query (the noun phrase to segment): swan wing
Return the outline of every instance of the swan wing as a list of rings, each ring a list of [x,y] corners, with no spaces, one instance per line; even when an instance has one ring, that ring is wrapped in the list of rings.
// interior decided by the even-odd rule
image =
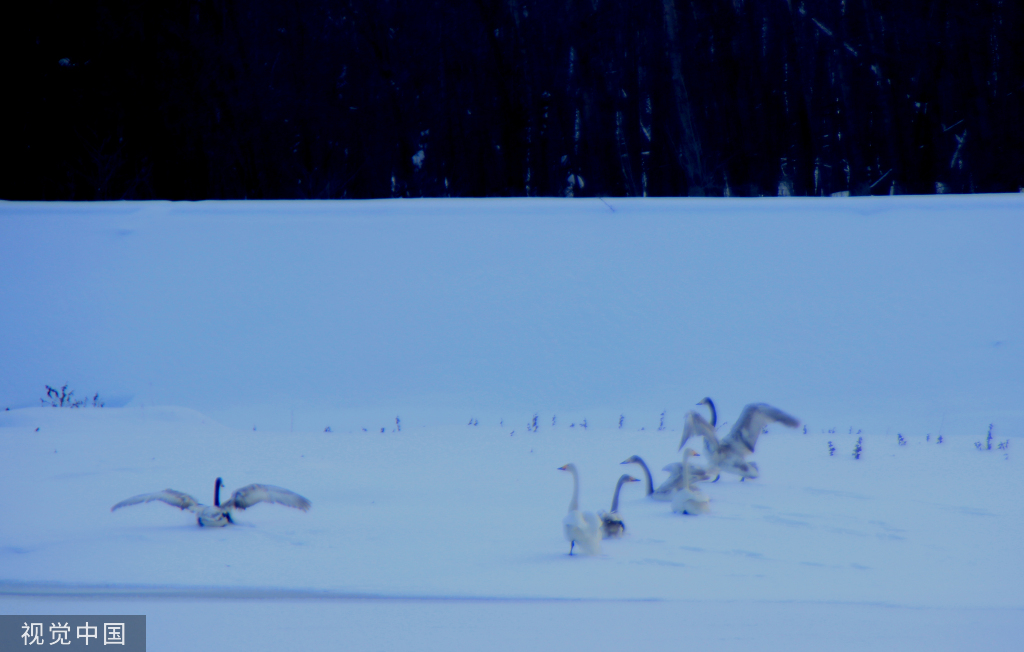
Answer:
[[[778,422],[789,427],[797,427],[801,423],[796,418],[771,405],[760,403],[762,404],[747,404],[726,439],[726,441],[740,443],[753,452],[758,438],[762,430],[771,423]]]
[[[655,493],[670,493],[682,487],[683,479],[683,465],[678,462],[674,462],[665,466],[663,470],[669,472],[670,476],[660,485],[656,488]]]
[[[129,498],[118,503],[111,508],[111,512],[127,506],[154,501],[161,501],[178,508],[195,512],[201,511],[203,507],[191,496],[182,492],[170,489],[166,489],[160,492],[139,495]]]
[[[259,484],[251,484],[234,492],[225,506],[243,510],[261,502],[275,503],[307,511],[311,505],[310,501],[298,494],[289,490],[274,486]]]
[[[693,436],[704,436],[706,448],[710,452],[717,451],[719,444],[714,427],[705,419],[695,411],[691,411],[686,414],[682,438],[678,450],[682,450],[689,438]]]

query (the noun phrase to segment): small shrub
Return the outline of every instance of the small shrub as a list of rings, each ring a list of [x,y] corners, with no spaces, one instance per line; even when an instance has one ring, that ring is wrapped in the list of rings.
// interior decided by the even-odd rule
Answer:
[[[807,427],[805,424],[803,427],[803,434],[807,435]]]
[[[624,425],[624,415],[620,414],[620,418],[618,422],[618,429],[622,429]]]
[[[401,432],[401,428],[400,419],[397,415],[396,418],[396,428],[398,432]]]
[[[44,407],[48,403],[53,407],[65,407],[78,408],[85,404],[85,400],[78,400],[74,399],[74,391],[67,391],[68,384],[65,384],[58,390],[46,384],[47,395],[45,399],[41,398],[41,403]],[[94,398],[94,402],[98,397],[98,393]]]
[[[832,441],[829,441],[828,444],[829,455],[833,457],[836,450],[834,446]]]
[[[663,411],[660,416],[660,420],[659,424],[658,431],[662,431],[665,430],[665,416],[666,412],[664,411]]]
[[[332,430],[330,426],[326,426],[324,430],[325,433],[331,433],[332,431]]]
[[[862,437],[859,437],[855,446],[853,453],[854,458],[859,460],[863,449],[862,446]]]
[[[976,449],[980,450],[992,450],[993,430],[993,424],[989,424],[987,436],[985,445],[981,441],[975,442]]]
[[[938,444],[942,444],[943,443],[943,439],[942,435],[939,435],[937,438],[937,442]]]
[[[898,433],[898,445],[901,446],[905,446],[907,443],[906,439],[901,435],[903,434]]]

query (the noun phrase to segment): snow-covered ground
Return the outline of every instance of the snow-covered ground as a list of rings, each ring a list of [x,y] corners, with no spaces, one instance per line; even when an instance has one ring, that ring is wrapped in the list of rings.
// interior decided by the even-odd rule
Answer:
[[[806,200],[534,200],[212,203],[0,204],[0,411],[0,490],[7,498],[0,538],[0,613],[147,613],[150,649],[302,649],[344,638],[348,649],[516,649],[708,644],[723,649],[1014,649],[1024,637],[1024,477],[1020,463],[1024,378],[1024,195]],[[721,422],[735,419],[745,402],[768,401],[800,417],[808,431],[772,426],[756,445],[762,477],[742,483],[733,475],[703,486],[712,499],[710,515],[683,517],[626,485],[621,502],[628,536],[605,543],[601,557],[570,557],[560,528],[573,483],[557,466],[578,464],[583,509],[607,509],[618,474],[639,472],[618,462],[639,453],[655,471],[677,458],[683,416],[705,394],[717,399]],[[217,476],[232,490],[255,481],[291,488],[314,502],[309,513],[263,504],[239,514],[235,528],[199,529],[192,516],[157,502],[109,512],[110,505],[135,494],[174,487],[209,503]],[[83,399],[97,392],[108,408],[37,408],[45,386],[66,383]],[[976,450],[992,423],[994,450]],[[861,460],[850,454],[863,436]]]

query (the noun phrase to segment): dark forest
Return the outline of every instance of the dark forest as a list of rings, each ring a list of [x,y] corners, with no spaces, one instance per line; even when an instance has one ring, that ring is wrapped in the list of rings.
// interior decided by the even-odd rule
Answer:
[[[5,28],[6,118],[0,198],[24,200],[550,196],[725,196],[1014,192],[1024,185],[1024,5],[1020,0],[603,0],[297,1],[173,0],[161,3],[120,0],[38,1],[10,12]]]

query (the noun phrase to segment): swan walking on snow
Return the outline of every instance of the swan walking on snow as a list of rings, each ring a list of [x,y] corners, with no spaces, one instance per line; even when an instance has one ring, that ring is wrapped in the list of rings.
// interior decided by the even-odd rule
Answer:
[[[602,522],[601,529],[603,538],[617,538],[622,536],[626,528],[621,516],[618,512],[619,495],[623,484],[627,482],[638,482],[639,480],[627,474],[623,474],[618,480],[616,486],[613,496],[610,512],[599,512],[598,516],[600,517]]]
[[[558,468],[559,470],[568,471],[573,475],[573,493],[566,517],[563,520],[564,533],[567,540],[571,541],[570,554],[572,556],[575,545],[580,545],[582,550],[585,554],[592,555],[601,554],[600,544],[602,536],[600,519],[591,512],[580,512],[578,500],[579,494],[579,482],[577,469],[574,464],[570,463]]]
[[[746,462],[746,457],[753,453],[758,438],[762,430],[770,423],[778,422],[789,427],[797,427],[801,424],[796,418],[772,406],[763,403],[746,405],[727,436],[719,443],[714,426],[693,410],[687,413],[681,442],[679,447],[681,450],[691,436],[698,435],[705,437],[705,446],[710,457],[710,466],[715,469],[739,475],[742,479],[759,477],[759,470],[755,462]],[[711,398],[705,398],[697,405],[706,404],[711,409],[713,422],[717,415]]]
[[[691,515],[706,513],[710,512],[708,495],[692,487],[690,473],[690,457],[700,456],[692,449],[688,448],[683,451],[683,487],[673,494],[672,507],[674,512]]]
[[[120,502],[112,507],[111,512],[123,507],[158,500],[183,510],[189,510],[197,515],[197,521],[200,526],[221,527],[234,522],[231,517],[231,512],[236,509],[243,510],[261,502],[276,503],[306,511],[310,508],[311,504],[307,499],[289,490],[269,485],[252,484],[235,491],[223,506],[220,502],[220,489],[223,485],[222,478],[218,477],[215,483],[214,506],[204,506],[190,495],[171,489],[166,489],[160,492],[135,496]]]

